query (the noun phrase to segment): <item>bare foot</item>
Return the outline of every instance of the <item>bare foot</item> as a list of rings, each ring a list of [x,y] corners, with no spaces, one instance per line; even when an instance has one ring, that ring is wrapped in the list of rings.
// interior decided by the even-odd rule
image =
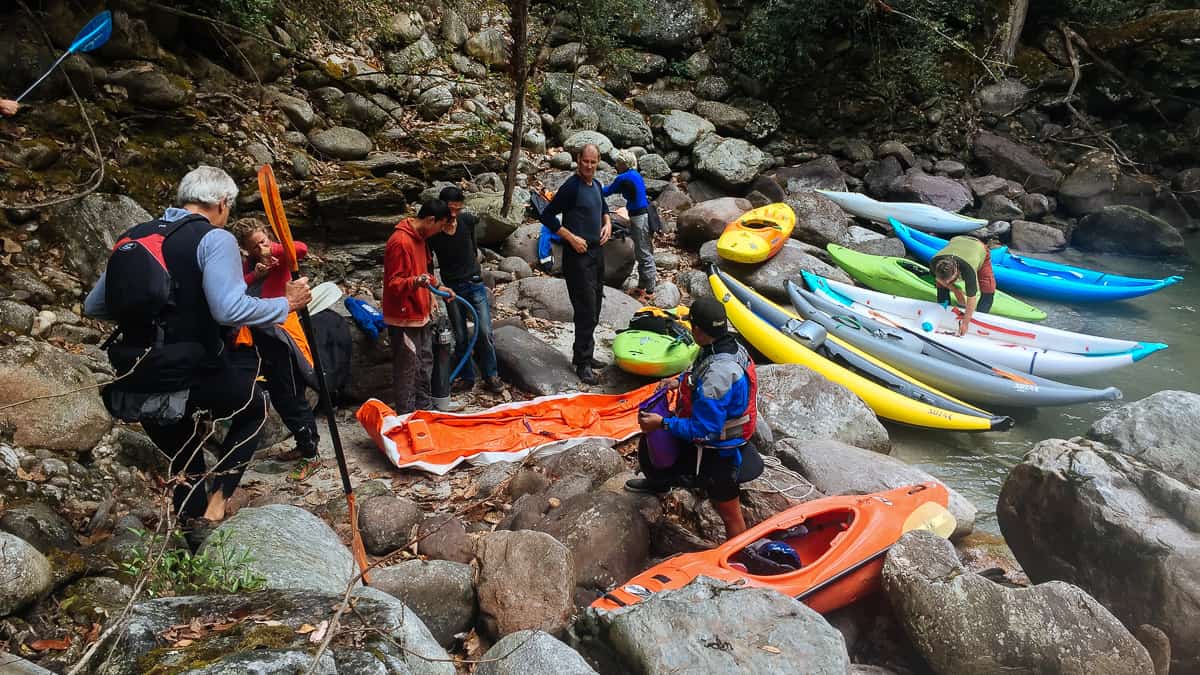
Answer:
[[[224,520],[226,513],[226,499],[222,491],[218,491],[210,495],[207,507],[203,517],[211,522],[220,522]]]
[[[239,487],[234,492],[225,503],[225,516],[230,517],[235,516],[239,510],[247,505],[256,495],[250,491]]]

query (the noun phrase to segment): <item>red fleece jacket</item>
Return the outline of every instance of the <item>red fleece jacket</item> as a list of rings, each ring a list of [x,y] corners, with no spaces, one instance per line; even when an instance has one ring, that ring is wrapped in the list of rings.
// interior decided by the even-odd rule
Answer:
[[[423,274],[430,274],[432,259],[424,237],[418,235],[413,218],[405,218],[396,225],[395,230],[387,242],[384,261],[384,286],[382,307],[385,323],[392,325],[420,325],[430,319],[432,305],[432,295],[427,287],[418,284],[417,277]],[[430,275],[431,280],[435,286],[440,284]]]

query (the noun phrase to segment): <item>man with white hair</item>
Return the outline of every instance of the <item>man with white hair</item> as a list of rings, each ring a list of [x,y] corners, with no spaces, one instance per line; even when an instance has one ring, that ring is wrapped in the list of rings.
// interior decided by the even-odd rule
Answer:
[[[639,283],[634,296],[645,302],[655,291],[657,284],[657,276],[653,248],[653,238],[649,228],[649,203],[643,178],[637,168],[637,157],[630,149],[619,150],[615,159],[616,168],[619,173],[603,192],[605,197],[615,194],[620,194],[625,198],[629,219],[629,231],[634,244]]]
[[[121,420],[139,422],[160,450],[171,457],[175,509],[187,530],[204,530],[203,521],[218,522],[225,518],[225,506],[255,450],[266,411],[266,399],[256,382],[259,364],[255,350],[233,345],[234,327],[282,324],[289,312],[306,306],[311,296],[305,277],[288,283],[284,297],[263,299],[247,296],[238,242],[226,229],[239,190],[231,177],[220,169],[203,165],[184,176],[177,191],[177,207],[168,208],[160,218],[133,227],[118,238],[107,267],[85,301],[85,315],[117,321],[118,329],[105,345],[118,377],[101,392],[109,411]],[[211,494],[205,487],[202,412],[230,422],[213,469]]]

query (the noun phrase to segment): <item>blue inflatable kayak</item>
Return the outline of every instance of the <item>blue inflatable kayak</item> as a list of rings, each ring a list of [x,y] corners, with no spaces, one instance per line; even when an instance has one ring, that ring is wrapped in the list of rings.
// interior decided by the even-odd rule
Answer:
[[[1173,276],[1162,279],[1145,279],[1115,275],[1057,263],[1015,255],[1005,247],[991,249],[991,259],[998,287],[1011,293],[1030,297],[1073,302],[1105,302],[1134,298],[1149,294],[1181,281],[1182,276]],[[892,218],[890,225],[912,255],[926,264],[949,242],[935,236],[912,229]]]

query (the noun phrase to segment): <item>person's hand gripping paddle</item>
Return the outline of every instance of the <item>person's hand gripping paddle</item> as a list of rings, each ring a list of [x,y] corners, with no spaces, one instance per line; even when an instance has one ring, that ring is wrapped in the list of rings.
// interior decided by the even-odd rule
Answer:
[[[18,103],[43,81],[71,54],[90,52],[104,45],[111,38],[112,28],[112,19],[110,11],[106,10],[97,15],[82,28],[66,51],[48,68],[46,72],[14,100]]]
[[[327,418],[331,438],[334,448],[343,486],[349,509],[352,537],[352,549],[361,571],[363,582],[369,582],[366,571],[368,567],[365,551],[358,527],[358,512],[346,461],[337,426],[331,399],[308,309],[302,306],[298,311],[305,336],[312,347],[311,352],[317,376],[321,406]],[[299,278],[299,268],[293,240],[285,215],[274,174],[269,165],[263,165],[258,172],[259,187],[265,211],[275,236],[283,247],[283,260],[279,261],[289,269],[293,280]]]

